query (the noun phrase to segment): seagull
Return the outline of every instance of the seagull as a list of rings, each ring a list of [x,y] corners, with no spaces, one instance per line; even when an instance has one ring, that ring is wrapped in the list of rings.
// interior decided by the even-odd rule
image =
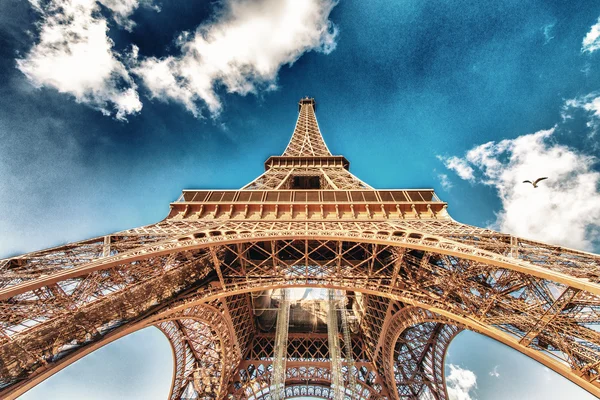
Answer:
[[[536,185],[541,181],[549,178],[547,177],[542,177],[537,179],[533,182],[532,182],[528,180],[523,181],[523,183],[528,183],[532,184],[534,188],[535,188],[539,187]]]

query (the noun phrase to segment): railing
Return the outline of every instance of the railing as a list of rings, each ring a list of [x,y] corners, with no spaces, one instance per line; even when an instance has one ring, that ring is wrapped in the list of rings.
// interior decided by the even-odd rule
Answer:
[[[372,202],[387,203],[443,203],[432,189],[415,189],[413,190],[277,190],[261,191],[225,190],[185,190],[175,203],[277,203],[281,204],[290,203],[368,203]]]

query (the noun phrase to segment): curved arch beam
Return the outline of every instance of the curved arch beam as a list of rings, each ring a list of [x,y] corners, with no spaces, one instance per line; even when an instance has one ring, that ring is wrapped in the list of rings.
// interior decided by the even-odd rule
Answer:
[[[574,371],[568,366],[530,347],[524,346],[517,338],[490,325],[472,318],[452,313],[444,309],[439,308],[404,297],[388,293],[377,292],[359,287],[332,285],[328,283],[327,287],[344,290],[351,290],[364,293],[375,294],[425,309],[442,317],[439,322],[450,320],[475,332],[485,335],[502,343],[524,354],[537,361],[578,385],[596,396],[600,396],[600,389],[598,385],[585,379]],[[101,342],[82,349],[81,353],[77,352],[75,357],[68,356],[65,360],[61,360],[51,371],[44,372],[33,379],[34,383],[27,385],[27,389],[18,391],[20,395],[27,390],[69,364],[100,347],[140,328],[141,324],[133,328],[129,327],[116,337],[109,336]],[[231,292],[222,291],[212,293],[206,297],[186,301],[183,309],[203,304],[208,301],[229,296]],[[269,288],[280,288],[291,287],[277,282],[264,282],[262,288],[250,287],[245,288],[241,287],[235,293],[248,293]],[[326,281],[321,284],[316,283],[304,285],[301,287],[326,287]],[[167,316],[171,313],[177,313],[183,310],[176,307],[164,314]],[[68,364],[63,363],[68,360]]]
[[[478,333],[485,335],[502,343],[522,353],[539,362],[593,394],[600,397],[600,388],[597,383],[591,382],[575,372],[568,366],[530,347],[524,346],[519,339],[488,324],[469,317],[453,313],[444,309],[440,308],[389,292],[379,292],[349,285],[333,285],[324,279],[323,281],[300,286],[317,288],[326,287],[334,289],[349,290],[364,293],[374,294],[425,309],[444,318]],[[136,324],[119,328],[105,336],[101,341],[91,344],[72,354],[67,356],[51,366],[42,369],[24,385],[14,388],[2,393],[8,399],[14,399],[61,369],[99,348],[117,339],[149,325],[147,322],[140,322]],[[220,291],[216,290],[205,296],[201,294],[195,299],[187,299],[185,303],[161,314],[161,318],[151,319],[152,323],[168,320],[170,315],[176,315],[191,307],[202,305],[210,301],[233,295],[231,291]],[[248,293],[268,289],[274,289],[290,287],[297,287],[292,285],[282,285],[280,280],[270,281],[264,280],[260,288],[249,286],[240,285],[234,294]]]
[[[95,261],[70,269],[66,269],[54,274],[30,280],[26,280],[22,283],[4,288],[0,292],[0,300],[5,300],[19,294],[97,271],[111,268],[127,263],[145,260],[152,257],[168,255],[173,253],[207,248],[217,245],[222,245],[253,242],[268,240],[326,240],[347,241],[385,245],[407,248],[462,258],[472,261],[479,262],[557,282],[598,295],[600,295],[600,283],[592,281],[588,278],[575,277],[577,270],[573,269],[574,274],[570,275],[524,261],[484,250],[442,237],[412,231],[403,231],[401,236],[395,236],[393,230],[384,234],[357,231],[353,232],[330,230],[288,230],[283,232],[273,231],[262,231],[243,233],[233,232],[227,235],[211,236],[202,231],[175,239],[150,245],[113,256],[101,258]],[[194,235],[200,234],[204,235],[195,239]],[[598,280],[600,272],[593,278]]]
[[[208,394],[220,393],[225,389],[223,385],[226,355],[221,347],[223,341],[222,336],[211,329],[210,325],[191,319],[171,320],[159,323],[158,328],[166,335],[172,346],[174,358],[174,373],[169,398],[171,400],[179,400],[186,392],[186,396],[191,392],[195,395],[200,396]]]
[[[396,399],[406,399],[419,398],[423,391],[428,391],[435,400],[444,400],[448,399],[445,380],[444,367],[445,354],[452,339],[463,329],[453,324],[451,320],[417,307],[406,307],[393,315],[385,335],[385,343],[389,344],[383,348],[382,364],[388,385],[393,385],[395,390],[391,390]],[[405,337],[411,329],[421,328],[417,334],[409,337]],[[398,344],[404,345],[405,352],[398,354]],[[402,358],[400,363],[397,358]]]
[[[192,350],[192,346],[187,342],[187,333],[183,325],[177,324],[181,319],[198,322],[210,328],[217,337],[217,343],[221,344],[218,350],[220,361],[219,381],[218,386],[221,392],[226,390],[226,384],[240,357],[239,347],[234,343],[232,326],[223,317],[219,309],[207,304],[201,304],[189,308],[183,311],[168,311],[154,316],[142,321],[117,328],[103,336],[101,340],[91,343],[51,364],[36,370],[35,376],[29,377],[26,382],[10,386],[0,392],[0,397],[9,400],[15,399],[45,380],[82,358],[105,346],[139,330],[153,326],[157,327],[165,335],[169,342],[173,353],[174,366],[172,384],[169,395],[169,399],[179,399],[186,388],[186,383],[191,383],[199,376],[193,377],[193,367],[197,359],[189,360],[195,354],[199,355],[202,349],[198,348]],[[197,388],[200,383],[194,384]]]
[[[192,390],[198,395],[206,394],[224,396],[229,379],[239,362],[241,354],[231,322],[224,317],[221,310],[209,305],[197,305],[175,313],[166,312],[162,315],[150,319],[147,323],[159,327],[167,336],[174,347],[174,360],[175,370],[171,392],[169,396],[171,400],[179,399],[185,390]],[[174,329],[172,323],[180,334],[167,334]],[[192,389],[185,388],[188,383],[194,384]],[[199,326],[198,321],[205,326]]]
[[[370,290],[363,287],[352,286],[350,281],[347,285],[334,284],[324,279],[321,283],[315,283],[300,285],[285,285],[279,280],[269,282],[263,280],[261,287],[239,285],[235,292],[236,294],[247,293],[268,289],[277,289],[293,287],[327,288],[352,291],[376,295],[398,301],[419,308],[426,310],[439,316],[437,322],[446,323],[450,321],[453,325],[457,325],[489,337],[506,345],[537,361],[557,373],[600,398],[600,386],[595,376],[592,381],[587,379],[582,375],[564,363],[522,343],[521,339],[481,320],[476,319],[470,316],[463,315],[419,301],[413,298],[393,293]],[[209,300],[217,299],[230,295],[232,291],[222,292],[214,291],[202,299],[188,299],[185,305],[200,304]]]
[[[384,273],[371,275],[367,267],[360,271],[351,263],[347,265],[358,275],[345,274],[342,269],[328,276],[321,271],[306,272],[306,276],[288,277],[285,272],[272,266],[278,264],[273,260],[273,264],[259,276],[253,277],[245,276],[243,280],[224,282],[225,277],[221,276],[221,286],[205,286],[198,292],[180,298],[173,309],[181,311],[194,303],[198,304],[235,294],[273,287],[301,286],[306,287],[316,286],[352,290],[379,295],[422,307],[468,319],[478,329],[492,328],[490,335],[502,333],[515,342],[515,332],[522,332],[516,344],[510,346],[532,354],[536,357],[542,355],[538,347],[531,347],[531,339],[540,336],[546,343],[548,338],[542,337],[547,327],[554,329],[559,326],[576,329],[575,333],[592,344],[600,343],[598,334],[582,326],[583,322],[566,319],[551,326],[552,320],[559,317],[562,310],[574,306],[572,301],[579,293],[576,289],[567,288],[561,297],[567,299],[549,303],[534,297],[529,299],[518,294],[521,289],[530,289],[522,281],[528,281],[532,291],[541,289],[535,286],[534,276],[529,274],[516,286],[510,284],[519,277],[510,275],[500,288],[486,293],[481,291],[492,288],[488,282],[480,282],[469,268],[475,266],[474,271],[479,274],[488,270],[494,280],[507,275],[506,270],[494,269],[490,263],[480,266],[457,260],[459,268],[451,271],[453,261],[438,257],[432,262],[428,261],[432,255],[425,253],[418,263],[410,266],[401,280],[395,265],[393,274],[391,264],[386,265]],[[596,380],[597,373],[588,369],[592,362],[582,366],[578,365],[580,354],[568,353],[573,369],[555,367],[544,362],[549,367],[573,380],[572,376],[579,375],[578,380],[573,381],[587,389],[596,387],[597,382],[578,383],[587,379]],[[326,244],[340,246],[344,243],[364,244],[365,240],[353,236],[351,231],[345,233],[353,239],[346,242],[328,239],[315,245],[326,250]],[[248,242],[249,247],[260,243],[284,247],[293,242],[309,243],[319,241],[313,237],[303,241],[294,235],[286,244],[273,241]],[[533,299],[545,307],[538,321],[527,321],[528,311],[539,306],[535,303],[527,303]],[[447,292],[439,285],[461,279],[461,292]],[[562,343],[557,340],[558,348],[564,351],[580,343]],[[584,300],[593,305],[598,299],[586,293]],[[512,335],[499,329],[503,324],[515,330]],[[500,313],[503,309],[510,311],[507,317]],[[423,288],[434,287],[435,291],[425,291]],[[473,297],[478,297],[478,303],[472,303]],[[372,245],[367,241],[368,245],[376,248],[383,245]],[[389,248],[399,249],[403,247],[394,245]],[[426,275],[412,276],[425,271]],[[359,235],[376,235],[363,232]],[[474,295],[473,290],[480,291],[478,295]],[[243,251],[235,256],[243,257]],[[327,261],[327,265],[332,265],[332,260]],[[238,279],[241,275],[231,276]],[[533,345],[539,346],[539,341]]]

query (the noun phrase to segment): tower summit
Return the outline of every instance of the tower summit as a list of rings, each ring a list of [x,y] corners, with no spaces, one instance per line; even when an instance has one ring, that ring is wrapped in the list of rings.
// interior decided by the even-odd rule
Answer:
[[[315,114],[316,110],[316,103],[314,99],[310,98],[304,98],[299,101],[299,114],[295,129],[288,145],[282,156],[294,157],[311,156],[315,157],[318,156],[324,157],[332,155],[325,143],[319,129]]]
[[[299,101],[299,115],[290,142],[281,156],[271,156],[265,163],[265,172],[239,190],[184,190],[162,222],[6,259],[0,261],[0,398],[13,399],[65,367],[105,345],[138,330],[154,325],[163,332],[173,347],[174,373],[169,399],[280,399],[308,396],[326,399],[448,399],[444,375],[444,356],[453,337],[463,329],[474,331],[503,343],[532,358],[599,397],[600,334],[588,326],[600,323],[600,256],[533,241],[455,222],[447,212],[447,205],[430,189],[375,190],[351,173],[347,158],[330,153],[316,120],[314,99],[304,98]]]
[[[326,145],[319,128],[315,114],[316,102],[311,98],[304,98],[299,101],[299,113],[295,128],[288,145],[281,156],[272,156],[265,163],[266,172],[246,186],[241,190],[276,189],[328,189],[332,190],[357,188],[362,189],[372,189],[348,172],[349,163],[344,156],[333,156]]]

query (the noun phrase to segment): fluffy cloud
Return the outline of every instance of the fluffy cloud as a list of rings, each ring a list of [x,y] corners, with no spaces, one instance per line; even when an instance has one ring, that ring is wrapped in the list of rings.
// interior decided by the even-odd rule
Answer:
[[[448,395],[450,400],[472,400],[470,392],[477,387],[476,382],[476,375],[471,371],[449,363],[450,373],[446,378],[446,380]]]
[[[441,160],[448,169],[452,170],[458,174],[460,178],[465,180],[472,181],[474,180],[474,171],[472,167],[464,160],[460,158],[454,156],[450,157],[444,157],[438,156],[437,158]]]
[[[481,182],[496,189],[502,203],[502,210],[497,214],[496,229],[524,237],[581,249],[592,250],[593,244],[591,240],[600,228],[600,195],[598,191],[600,184],[600,173],[593,169],[596,159],[563,145],[552,143],[551,138],[555,128],[499,142],[490,142],[476,147],[468,152],[461,162],[476,169]],[[528,184],[522,184],[523,180],[533,180],[542,176],[548,176],[549,180],[543,181],[537,189]]]
[[[583,40],[582,47],[582,52],[587,52],[591,53],[599,49],[600,49],[600,17],[597,22],[591,28]]]
[[[221,110],[221,102],[216,92],[221,87],[228,92],[244,95],[262,89],[274,89],[278,71],[284,65],[291,65],[305,52],[313,50],[328,53],[335,49],[337,30],[327,18],[337,1],[331,0],[262,0],[258,1],[228,0],[214,20],[197,28],[195,32],[181,34],[177,41],[182,55],[162,58],[148,58],[139,60],[133,71],[142,78],[152,97],[165,101],[172,100],[182,104],[195,115],[201,114],[198,101],[202,101],[213,115]]]
[[[86,103],[108,115],[114,115],[118,119],[124,119],[127,115],[139,112],[142,107],[134,82],[125,66],[113,50],[113,43],[107,35],[107,21],[99,13],[99,7],[95,0],[53,0],[41,3],[34,0],[30,0],[35,9],[39,12],[41,19],[39,23],[39,40],[24,58],[17,60],[17,66],[30,80],[37,87],[45,86],[54,88],[61,92],[73,95],[78,102]],[[116,8],[119,2],[112,0],[106,2]]]
[[[314,50],[329,54],[335,47],[337,31],[328,18],[337,0],[309,0],[305,1],[285,0],[225,0],[214,18],[198,27],[194,32],[184,32],[177,38],[178,55],[159,58],[140,56],[134,44],[132,54],[120,54],[115,51],[113,42],[107,35],[109,25],[103,13],[109,15],[124,29],[132,30],[135,25],[130,17],[140,4],[151,5],[151,0],[29,0],[40,16],[38,41],[24,58],[17,60],[17,66],[36,87],[51,87],[74,96],[78,102],[87,104],[119,119],[140,111],[142,107],[134,76],[140,77],[152,98],[180,103],[198,117],[205,106],[213,116],[221,110],[221,102],[216,92],[223,89],[230,93],[245,94],[274,89],[278,72],[283,65],[292,65],[303,53]]]

